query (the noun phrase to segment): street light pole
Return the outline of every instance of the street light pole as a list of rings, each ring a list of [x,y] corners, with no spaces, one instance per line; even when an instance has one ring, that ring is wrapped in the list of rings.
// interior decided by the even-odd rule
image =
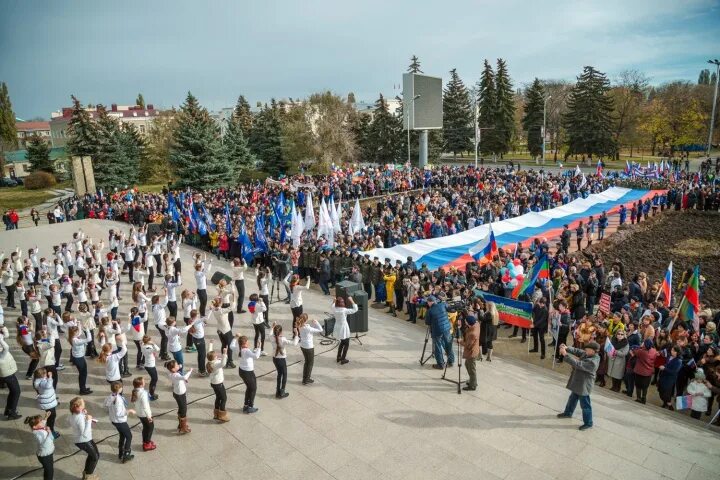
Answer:
[[[720,82],[720,62],[717,58],[713,60],[708,60],[708,63],[716,65],[716,77],[713,100],[708,141],[707,150],[707,157],[710,158],[710,152],[711,148],[714,125],[718,92],[718,85]]]
[[[545,162],[546,144],[545,138],[546,140],[546,109],[547,101],[553,97],[551,96],[547,96],[544,101],[543,112],[543,116],[542,139],[542,163],[544,166]]]

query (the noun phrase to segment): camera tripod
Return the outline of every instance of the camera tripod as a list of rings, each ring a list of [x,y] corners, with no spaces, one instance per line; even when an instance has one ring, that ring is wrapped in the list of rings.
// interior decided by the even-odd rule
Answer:
[[[431,350],[427,357],[425,357],[426,352],[427,348],[431,335],[431,327],[429,324],[427,327],[425,339],[423,348],[419,362],[420,362],[420,365],[423,365],[434,356],[434,345],[435,344],[431,345]]]
[[[456,327],[455,337],[456,337],[457,356],[458,378],[457,380],[450,379],[447,375],[448,366],[448,362],[445,362],[445,368],[443,371],[442,380],[444,380],[457,385],[457,394],[461,395],[461,383],[462,385],[461,377],[462,355],[462,346],[460,342],[460,338],[461,334],[460,329],[460,320],[458,319]]]
[[[270,305],[271,304],[276,303],[282,301],[280,297],[280,279],[277,277],[273,276],[272,283],[271,291],[270,292],[270,296],[268,297]],[[274,297],[276,290],[277,292],[277,300],[273,300],[273,295]]]

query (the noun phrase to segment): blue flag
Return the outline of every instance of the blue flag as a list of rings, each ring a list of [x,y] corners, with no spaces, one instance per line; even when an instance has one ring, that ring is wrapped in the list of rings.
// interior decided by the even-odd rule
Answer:
[[[177,204],[172,192],[168,192],[168,212],[176,223],[180,218],[180,213],[178,210]]]
[[[196,206],[193,201],[191,204],[191,212],[192,216],[191,217],[197,226],[198,233],[203,236],[207,234],[207,226],[201,217]]]
[[[225,225],[226,231],[229,235],[230,234],[232,230],[232,226],[231,224],[229,206],[226,201],[225,208]]]
[[[217,229],[217,226],[212,215],[209,212],[205,206],[206,205],[202,205],[203,214],[206,225],[210,227],[215,230]]]
[[[254,257],[254,249],[246,230],[245,224],[243,222],[238,240],[241,248],[241,255],[247,264],[250,265]]]
[[[269,249],[268,243],[265,231],[265,223],[261,215],[257,215],[255,222],[255,232],[254,236],[255,244],[257,250],[263,252],[267,252]]]

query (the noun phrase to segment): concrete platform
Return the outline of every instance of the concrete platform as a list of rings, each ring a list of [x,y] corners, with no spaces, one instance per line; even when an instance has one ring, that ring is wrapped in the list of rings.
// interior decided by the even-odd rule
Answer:
[[[108,391],[100,364],[90,364],[90,383],[95,393],[86,398],[89,412],[99,420],[93,434],[102,455],[97,471],[103,479],[201,478],[205,480],[234,478],[291,479],[426,479],[447,478],[520,479],[720,479],[720,436],[683,417],[597,391],[592,397],[596,427],[586,432],[578,431],[580,411],[572,421],[554,418],[566,401],[565,376],[503,357],[478,364],[479,390],[457,396],[455,385],[441,380],[438,372],[418,363],[426,330],[371,309],[369,334],[362,338],[363,345],[351,342],[348,365],[336,365],[333,345],[316,345],[314,385],[300,385],[301,357],[299,349],[289,351],[289,399],[274,399],[275,375],[270,356],[261,358],[256,365],[258,380],[257,415],[241,414],[244,388],[236,371],[226,370],[231,422],[219,425],[212,420],[212,391],[206,378],[192,377],[189,384],[189,417],[192,434],[181,436],[175,433],[176,415],[168,379],[162,372],[158,389],[161,398],[152,404],[156,425],[154,437],[158,450],[142,453],[139,425],[133,429],[134,461],[124,465],[117,460],[115,431],[100,403]],[[0,251],[38,244],[43,255],[80,228],[95,238],[106,238],[108,229],[128,227],[114,222],[88,220],[0,233]],[[77,394],[76,373],[68,361],[69,347],[63,346],[64,371],[60,372],[58,430],[64,435],[56,441],[56,479],[79,478],[86,455],[69,443],[67,402]],[[27,472],[38,467],[30,431],[19,421],[0,421],[0,478],[42,478],[41,471]],[[24,415],[38,413],[30,382],[23,379],[28,358],[10,341],[19,366],[22,395],[19,411]],[[314,289],[305,297],[305,312],[322,321],[331,301]],[[282,302],[271,305],[270,318],[288,327],[291,320],[289,307]],[[188,275],[191,249],[183,246],[184,285],[194,289],[195,281]],[[235,321],[235,331],[251,335],[248,314]],[[124,277],[120,315],[128,313],[129,284]],[[14,338],[14,312],[6,310],[5,317]],[[248,275],[246,295],[256,291],[253,275]],[[187,366],[197,367],[197,355],[185,353]],[[230,273],[226,262],[215,262],[213,267]]]

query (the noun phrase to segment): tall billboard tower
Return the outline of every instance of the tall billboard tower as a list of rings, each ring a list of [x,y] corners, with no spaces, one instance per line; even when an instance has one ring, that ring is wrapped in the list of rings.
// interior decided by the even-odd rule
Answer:
[[[406,72],[403,76],[403,115],[404,127],[408,134],[408,161],[410,161],[409,154],[410,130],[420,130],[419,151],[419,164],[421,168],[427,165],[428,153],[428,129],[441,129],[443,125],[442,84],[442,78]]]

